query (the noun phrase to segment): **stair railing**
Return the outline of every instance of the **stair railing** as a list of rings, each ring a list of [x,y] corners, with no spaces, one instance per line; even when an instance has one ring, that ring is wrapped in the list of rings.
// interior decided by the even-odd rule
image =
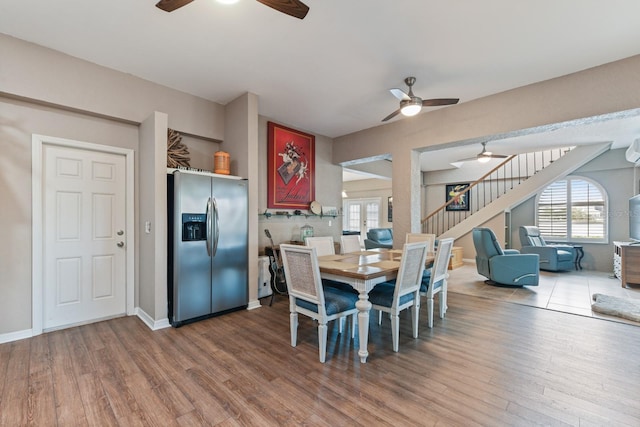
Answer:
[[[518,185],[562,156],[574,147],[568,147],[551,150],[509,156],[502,162],[493,168],[442,205],[436,209],[421,221],[423,232],[439,235],[463,221]],[[458,200],[466,200],[465,204],[460,204]]]

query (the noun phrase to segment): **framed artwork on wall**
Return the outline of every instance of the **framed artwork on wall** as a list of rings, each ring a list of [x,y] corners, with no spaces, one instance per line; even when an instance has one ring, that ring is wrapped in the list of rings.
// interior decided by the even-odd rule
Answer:
[[[470,183],[461,183],[457,184],[446,184],[446,203],[448,203],[446,207],[446,211],[470,211],[470,206],[471,201],[470,199],[471,195],[469,191],[465,193],[463,192],[469,187]],[[454,200],[450,203],[449,203],[452,200]]]
[[[311,202],[315,200],[315,136],[270,122],[268,122],[268,184],[267,207],[277,209],[308,209]]]

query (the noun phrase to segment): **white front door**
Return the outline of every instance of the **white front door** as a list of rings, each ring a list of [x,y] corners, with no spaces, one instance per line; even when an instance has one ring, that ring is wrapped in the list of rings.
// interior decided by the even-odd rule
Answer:
[[[44,144],[43,149],[43,268],[43,330],[50,330],[126,314],[126,208],[125,204],[126,186],[125,155]]]

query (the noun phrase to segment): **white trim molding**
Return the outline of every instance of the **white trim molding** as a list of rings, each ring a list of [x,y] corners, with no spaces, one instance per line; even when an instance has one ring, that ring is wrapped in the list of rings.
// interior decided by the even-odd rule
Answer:
[[[158,330],[171,327],[171,326],[167,318],[160,319],[156,321],[141,308],[136,306],[135,313],[152,331]]]
[[[33,337],[33,333],[31,329],[26,330],[18,331],[0,334],[0,344],[16,341]]]

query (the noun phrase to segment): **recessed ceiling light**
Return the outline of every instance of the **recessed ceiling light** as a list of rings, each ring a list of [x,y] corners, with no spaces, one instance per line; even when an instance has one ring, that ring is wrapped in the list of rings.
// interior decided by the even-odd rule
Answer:
[[[234,4],[238,2],[240,0],[216,0],[220,3],[225,4]]]

